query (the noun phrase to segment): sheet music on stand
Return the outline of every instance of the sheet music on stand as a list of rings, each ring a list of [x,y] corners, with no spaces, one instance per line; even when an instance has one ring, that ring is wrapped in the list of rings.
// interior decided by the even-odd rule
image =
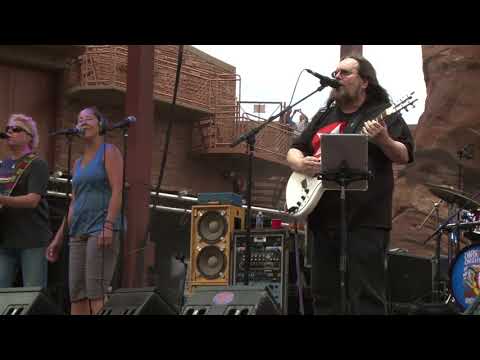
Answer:
[[[358,174],[368,173],[368,140],[367,136],[359,134],[323,134],[321,140],[322,174],[332,174],[338,172],[343,163],[348,167],[348,171]],[[348,191],[364,191],[368,190],[368,179],[349,182],[345,188]],[[322,180],[322,187],[327,190],[341,190],[341,185],[328,176]]]

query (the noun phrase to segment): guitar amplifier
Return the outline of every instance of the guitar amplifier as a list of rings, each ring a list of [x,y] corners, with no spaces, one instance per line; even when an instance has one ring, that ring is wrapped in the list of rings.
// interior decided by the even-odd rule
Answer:
[[[251,249],[249,276],[249,286],[263,288],[267,287],[272,294],[273,298],[281,309],[283,314],[287,314],[288,308],[288,276],[289,258],[287,242],[288,238],[288,232],[284,230],[251,230],[251,234],[250,251]],[[232,261],[231,273],[232,285],[243,285],[245,278],[245,261],[246,239],[246,231],[235,231],[233,237],[233,243],[231,248],[233,263]]]
[[[437,265],[433,258],[416,256],[404,253],[398,253],[390,251],[388,254],[388,299],[390,303],[409,303],[425,301],[429,299],[433,293]],[[448,260],[446,256],[441,256],[440,261],[440,285],[442,284],[446,287],[448,283]]]

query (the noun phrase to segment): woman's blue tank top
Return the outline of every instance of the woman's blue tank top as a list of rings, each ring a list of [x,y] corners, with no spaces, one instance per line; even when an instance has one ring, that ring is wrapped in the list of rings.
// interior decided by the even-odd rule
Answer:
[[[82,168],[81,164],[83,157],[78,160],[75,165],[75,173],[72,180],[72,186],[75,197],[71,224],[70,227],[70,237],[97,233],[102,231],[105,220],[107,216],[108,208],[112,193],[105,168],[104,161],[105,148],[110,144],[102,144],[92,160]],[[114,230],[119,230],[121,226],[121,216],[119,213],[114,225]]]

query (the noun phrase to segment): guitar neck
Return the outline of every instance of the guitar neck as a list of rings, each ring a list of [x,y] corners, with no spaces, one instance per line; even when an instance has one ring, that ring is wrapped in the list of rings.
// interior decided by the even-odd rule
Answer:
[[[391,126],[395,121],[397,117],[392,118],[388,118],[389,116],[399,112],[398,110],[394,110],[394,106],[391,106],[378,115],[374,118],[369,120],[369,121],[384,122],[387,128]],[[361,129],[357,132],[357,133],[361,133]],[[391,120],[392,121],[387,121],[387,120]]]

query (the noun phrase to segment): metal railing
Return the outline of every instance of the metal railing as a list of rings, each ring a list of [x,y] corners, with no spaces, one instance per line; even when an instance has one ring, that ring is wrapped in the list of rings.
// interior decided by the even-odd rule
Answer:
[[[260,125],[262,121],[267,121],[258,117],[251,117],[247,114],[239,115],[239,106],[233,106],[217,107],[217,111],[210,117],[199,121],[194,125],[193,134],[192,149],[196,151],[209,152],[209,150],[221,148],[227,149],[236,138],[242,134]],[[285,158],[294,135],[292,127],[274,122],[267,125],[256,137],[255,155],[266,160],[273,161],[279,163],[285,163]],[[227,152],[245,152],[245,145],[240,145],[233,150]]]
[[[173,194],[158,192],[150,191],[150,196],[155,197],[173,200],[177,200],[183,202],[187,202],[198,203],[198,197],[187,196],[179,194]],[[150,204],[149,207],[161,211],[179,212],[183,213],[192,211],[190,209],[169,207],[158,205]],[[287,212],[274,209],[255,206],[251,206],[253,211],[261,211],[264,213],[268,213],[272,214],[286,216],[290,216]],[[60,198],[67,198],[67,193],[58,191],[48,190],[47,195]],[[50,182],[55,183],[60,183],[64,184],[67,183],[67,179],[50,176]],[[246,204],[242,206],[246,209]]]
[[[235,74],[210,71],[190,65],[188,61],[184,61],[181,68],[180,84],[177,96],[177,103],[190,106],[208,112],[213,112],[217,104],[235,101],[235,85],[224,84],[220,86],[222,82],[232,82],[240,81],[239,75]],[[88,45],[84,54],[80,58],[80,75],[78,84],[70,84],[74,87],[82,87],[113,88],[126,91],[127,81],[128,45],[123,45]],[[173,94],[177,64],[176,56],[177,46],[155,46],[154,65],[154,81],[153,88],[154,96],[160,99],[171,100]]]

